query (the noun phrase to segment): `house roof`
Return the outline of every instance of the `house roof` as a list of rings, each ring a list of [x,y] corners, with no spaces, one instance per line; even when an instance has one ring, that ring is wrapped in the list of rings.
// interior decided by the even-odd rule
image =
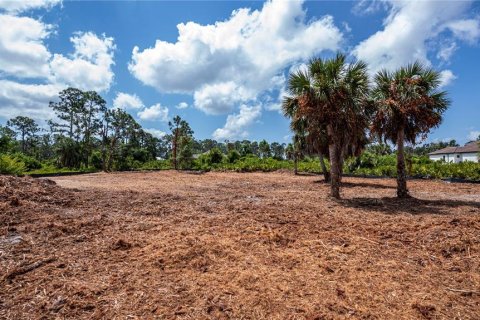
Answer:
[[[480,152],[479,142],[477,141],[472,141],[460,147],[448,147],[429,153],[429,155],[442,154],[466,153],[475,153]]]

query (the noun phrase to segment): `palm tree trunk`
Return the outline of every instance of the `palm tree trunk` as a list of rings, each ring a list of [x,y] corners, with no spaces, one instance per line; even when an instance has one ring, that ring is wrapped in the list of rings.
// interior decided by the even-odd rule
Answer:
[[[328,125],[327,128],[329,139],[329,150],[330,166],[330,170],[331,196],[337,199],[340,199],[340,167],[339,169],[340,163],[339,164],[341,150],[338,147],[338,139],[335,138],[335,134],[331,125]]]
[[[406,174],[405,166],[404,147],[404,130],[402,127],[397,134],[397,198],[408,198],[409,196],[407,187]]]
[[[326,167],[324,157],[322,153],[320,151],[319,155],[319,159],[322,170],[324,177],[325,182],[330,182],[330,175]]]

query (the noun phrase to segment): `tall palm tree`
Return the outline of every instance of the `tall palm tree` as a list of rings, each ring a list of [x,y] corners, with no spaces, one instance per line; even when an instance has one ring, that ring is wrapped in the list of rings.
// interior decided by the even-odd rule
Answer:
[[[298,103],[297,117],[304,117],[318,128],[324,127],[327,134],[328,148],[330,163],[331,195],[336,198],[340,198],[340,187],[343,163],[345,158],[348,154],[357,154],[365,144],[365,131],[368,126],[371,110],[366,103],[369,92],[369,82],[366,63],[359,61],[347,63],[345,55],[337,54],[335,58],[329,59],[314,58],[309,62],[307,70],[300,70],[291,74],[289,79],[288,88],[289,94],[297,99]]]
[[[414,144],[418,136],[425,137],[432,128],[436,127],[441,123],[442,115],[450,104],[445,91],[438,91],[441,84],[441,77],[440,73],[419,63],[415,62],[392,72],[383,69],[377,73],[374,80],[375,86],[372,92],[372,97],[377,109],[371,129],[372,133],[377,134],[385,139],[397,144],[397,197],[402,198],[409,197],[406,179],[404,147],[405,140]]]

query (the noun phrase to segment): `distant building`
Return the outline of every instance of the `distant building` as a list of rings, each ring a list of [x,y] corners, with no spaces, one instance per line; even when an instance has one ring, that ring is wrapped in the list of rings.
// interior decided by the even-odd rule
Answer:
[[[454,163],[465,162],[463,161],[479,162],[479,154],[480,150],[478,141],[472,141],[460,147],[448,147],[432,152],[428,154],[430,159],[434,161],[438,161],[442,160],[446,162]]]

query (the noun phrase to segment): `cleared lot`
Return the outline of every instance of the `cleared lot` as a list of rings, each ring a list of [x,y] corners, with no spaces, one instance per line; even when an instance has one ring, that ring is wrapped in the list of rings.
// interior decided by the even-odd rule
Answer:
[[[242,319],[422,319],[480,319],[480,185],[454,184],[432,181],[411,181],[409,185],[415,199],[395,200],[395,181],[344,178],[343,200],[337,202],[328,198],[328,187],[319,176],[294,176],[289,173],[215,173],[197,174],[163,171],[147,173],[96,174],[53,178],[57,185],[44,180],[0,178],[0,318],[77,318]]]

